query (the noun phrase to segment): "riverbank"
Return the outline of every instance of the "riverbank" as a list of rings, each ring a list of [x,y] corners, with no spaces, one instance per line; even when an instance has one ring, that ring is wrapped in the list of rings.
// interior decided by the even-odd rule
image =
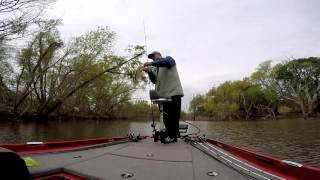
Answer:
[[[285,114],[280,114],[278,115],[274,118],[269,116],[261,117],[254,117],[250,118],[247,120],[242,118],[242,119],[237,118],[233,119],[228,119],[226,120],[220,119],[204,116],[199,116],[195,117],[191,116],[186,116],[189,118],[186,118],[195,121],[253,121],[274,120],[289,119],[294,118],[292,119],[299,118],[304,119],[303,115],[300,113],[287,113]],[[306,120],[311,118],[320,118],[320,113],[316,114],[315,114],[306,119]]]
[[[128,119],[135,121],[147,121],[151,119],[151,117],[105,117],[90,115],[84,116],[86,115],[78,115],[58,114],[53,114],[49,116],[45,116],[45,117],[30,113],[26,113],[22,116],[17,116],[10,112],[0,112],[0,121],[4,121],[2,120],[9,121],[42,121],[61,120],[65,121],[76,120],[107,120],[105,121],[112,120],[130,120]]]
[[[94,115],[79,115],[79,113],[62,114],[54,113],[48,116],[42,116],[32,113],[25,112],[22,116],[18,116],[13,113],[13,108],[9,106],[3,105],[5,104],[0,104],[0,120],[8,120],[8,121],[12,120],[19,121],[36,121],[59,120],[66,120],[64,121],[73,120],[116,120],[114,119],[121,120],[144,121],[150,121],[151,117],[151,112],[147,114],[142,115],[140,114],[128,116],[122,116],[121,114],[117,116],[110,116],[106,117]],[[181,112],[181,120],[204,121],[248,121],[271,120],[275,120],[293,118],[303,118],[301,113],[287,113],[278,115],[274,118],[269,116],[263,117],[253,117],[247,120],[235,118],[236,119],[228,119],[226,120],[214,118],[206,116],[195,116],[191,113]],[[314,115],[309,118],[316,118],[320,117],[320,113]],[[157,121],[158,117],[158,113],[155,113],[154,117]]]
[[[48,116],[43,116],[28,112],[26,112],[22,115],[20,116],[13,113],[13,107],[8,106],[0,103],[0,120],[7,120],[28,121],[35,121],[56,120],[72,120],[76,119],[81,120],[112,120],[117,119],[122,120],[126,119],[139,120],[147,120],[151,117],[144,116],[124,117],[120,115],[118,116],[109,116],[107,117],[95,115],[79,115],[79,113],[62,114],[57,113],[53,113]]]

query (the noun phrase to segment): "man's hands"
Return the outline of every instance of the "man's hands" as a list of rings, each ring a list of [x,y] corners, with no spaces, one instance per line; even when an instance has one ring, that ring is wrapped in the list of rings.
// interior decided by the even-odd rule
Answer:
[[[151,71],[151,67],[149,67],[153,64],[150,62],[145,62],[144,65],[143,70],[146,74],[147,73]]]
[[[152,64],[152,62],[145,62],[144,65],[144,67],[151,66]]]
[[[143,66],[143,71],[146,73],[150,72],[150,67],[146,66],[144,68]]]

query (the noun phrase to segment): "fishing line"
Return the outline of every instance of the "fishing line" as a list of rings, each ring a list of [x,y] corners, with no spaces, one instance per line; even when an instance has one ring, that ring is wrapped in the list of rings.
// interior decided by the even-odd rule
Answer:
[[[147,62],[149,62],[148,55],[147,40],[146,28],[144,18],[143,20],[144,34],[144,38],[145,50],[145,54],[147,58]],[[151,90],[151,83],[150,79],[148,80],[149,90]]]

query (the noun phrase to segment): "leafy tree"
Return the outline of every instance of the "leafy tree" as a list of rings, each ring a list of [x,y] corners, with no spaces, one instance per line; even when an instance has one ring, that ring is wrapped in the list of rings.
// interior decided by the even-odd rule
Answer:
[[[115,115],[117,114],[127,118],[139,120],[144,119],[151,119],[151,107],[152,107],[148,101],[143,100],[139,100],[137,101],[129,102],[125,104],[124,105]],[[156,109],[154,106],[154,110]]]
[[[26,48],[22,49],[17,62],[21,69],[19,76],[17,77],[16,90],[16,98],[14,108],[15,113],[17,113],[19,108],[23,103],[27,102],[26,108],[22,112],[28,111],[29,107],[39,107],[35,109],[39,111],[41,107],[47,103],[48,94],[49,94],[48,88],[50,83],[51,77],[49,73],[52,69],[54,65],[59,62],[54,61],[58,54],[58,50],[63,47],[63,43],[60,39],[58,31],[55,27],[59,24],[59,21],[54,20],[50,20],[39,24],[40,28],[44,31],[39,32],[29,44]],[[33,101],[35,97],[37,101]],[[62,61],[59,58],[58,61]],[[28,98],[28,102],[26,101]]]
[[[193,119],[195,120],[197,115],[204,116],[205,114],[204,105],[205,99],[206,97],[202,95],[198,94],[199,95],[194,96],[190,102],[190,106],[189,108],[190,110],[193,114]]]
[[[250,79],[253,83],[261,87],[261,91],[262,91],[265,102],[265,103],[260,104],[257,108],[263,111],[264,110],[274,118],[275,116],[278,112],[277,111],[279,103],[279,98],[280,94],[278,93],[279,91],[279,87],[278,82],[275,78],[275,71],[272,65],[272,61],[268,60],[260,64],[256,71],[255,72],[251,74]]]
[[[45,10],[48,6],[55,2],[55,0],[1,0],[0,3],[0,74],[0,97],[1,101],[5,103],[9,103],[13,95],[10,91],[12,88],[13,82],[13,70],[12,66],[7,59],[11,58],[15,51],[13,50],[15,47],[9,45],[8,43],[13,40],[17,39],[28,34],[28,27],[29,27],[40,21],[41,16]]]
[[[224,103],[223,106],[228,108],[230,109],[225,112],[229,113],[228,117],[229,116],[237,110],[237,108],[245,114],[245,119],[248,119],[253,113],[253,109],[258,102],[261,95],[261,89],[257,86],[251,83],[248,79],[245,79],[240,81],[226,82],[222,84],[217,88],[215,98],[216,100]],[[242,116],[241,113],[238,113],[238,116]]]
[[[237,116],[235,112],[239,109],[239,105],[237,101],[238,99],[236,92],[234,89],[233,83],[229,81],[228,81],[217,87],[214,87],[208,91],[206,101],[205,99],[204,107],[205,111],[209,117],[215,117],[218,119],[230,119],[234,116]]]
[[[270,117],[275,118],[278,113],[287,113],[290,111],[295,111],[296,107],[300,107],[301,112],[305,118],[317,112],[320,106],[319,94],[320,90],[320,59],[315,57],[306,58],[296,59],[277,64],[273,67],[271,61],[266,61],[260,64],[256,71],[251,76],[240,81],[227,81],[216,87],[211,88],[206,95],[200,95],[192,100],[190,105],[191,109],[195,107],[195,102],[198,102],[197,107],[203,107],[206,116],[213,117],[219,119],[224,119],[243,118],[248,119],[252,117]],[[202,97],[201,101],[199,103],[199,97]]]
[[[47,7],[56,0],[1,0],[0,3],[0,40],[7,40],[15,37],[11,37],[21,35],[26,32],[27,28],[40,19],[41,15]]]
[[[319,95],[320,87],[320,59],[315,57],[311,57],[309,58],[305,58],[297,59],[279,64],[276,68],[276,74],[275,78],[279,83],[279,92],[281,95],[281,97],[295,104],[299,105],[304,118],[306,118],[311,115],[314,111],[316,106],[317,99]]]
[[[223,119],[232,119],[236,118],[239,119],[243,118],[248,119],[255,116],[265,113],[267,111],[262,107],[268,106],[267,98],[271,98],[261,87],[261,86],[250,81],[247,77],[246,79],[238,81],[227,81],[216,87],[211,88],[205,96],[200,95],[196,98],[195,98],[190,102],[197,102],[198,100],[199,104],[198,107],[202,107],[206,115],[212,118]],[[199,97],[202,97],[201,101],[199,101]],[[192,107],[192,104],[189,105]]]
[[[119,108],[121,104],[130,100],[132,92],[143,85],[144,76],[138,68],[142,65],[138,58],[143,54],[144,50],[141,46],[132,47],[128,48],[129,56],[133,57],[128,60],[124,57],[114,55],[112,50],[115,33],[106,28],[99,28],[84,35],[76,38],[71,43],[63,43],[59,37],[59,33],[56,27],[59,23],[56,21],[46,21],[42,27],[42,31],[37,34],[27,47],[21,51],[19,61],[21,72],[17,79],[15,111],[22,113],[32,111],[41,116],[47,116],[54,112],[71,113],[69,112],[80,111],[84,113],[90,113],[99,116],[110,115]],[[18,109],[24,104],[22,111]]]
[[[12,84],[12,80],[13,68],[9,62],[5,59],[1,59],[0,57],[0,103],[8,103],[10,100],[10,90],[8,86]]]

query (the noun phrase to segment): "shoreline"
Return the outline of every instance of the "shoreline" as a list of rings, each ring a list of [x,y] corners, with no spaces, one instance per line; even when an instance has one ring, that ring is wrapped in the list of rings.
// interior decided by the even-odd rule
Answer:
[[[8,106],[0,106],[0,121],[13,121],[22,122],[20,121],[42,122],[58,120],[68,121],[73,120],[103,120],[101,121],[117,120],[142,121],[148,121],[152,120],[151,115],[143,116],[126,117],[116,116],[111,116],[105,117],[94,115],[86,115],[64,114],[54,114],[45,117],[43,116],[32,113],[27,113],[20,117],[16,116],[12,111],[12,108]],[[267,120],[268,121],[279,120],[287,118],[303,118],[302,114],[296,113],[288,113],[286,114],[282,114],[278,115],[274,118],[267,117],[253,117],[247,120],[243,119],[229,119],[225,120],[221,119],[215,119],[211,117],[201,116],[196,116],[195,118],[190,114],[180,118],[181,120],[196,121],[237,121],[241,122],[252,121],[263,121]],[[315,114],[307,119],[319,118],[320,114]],[[159,120],[157,116],[155,116],[155,120]]]
[[[124,121],[145,122],[152,121],[152,118],[150,116],[146,117],[108,117],[86,116],[81,116],[69,115],[57,114],[46,117],[42,117],[37,115],[29,114],[23,116],[19,118],[16,116],[12,114],[5,114],[1,112],[0,115],[0,123],[1,121],[12,122],[37,122],[60,121],[71,121],[75,120],[84,121],[90,120],[97,121]],[[284,119],[292,118],[293,119],[303,119],[307,121],[310,119],[318,119],[318,117],[320,121],[320,117],[319,115],[310,117],[308,119],[304,119],[302,116],[292,115],[280,115],[275,118],[276,119],[268,118],[251,118],[247,120],[243,119],[236,119],[224,120],[210,119],[209,117],[205,117],[197,118],[198,119],[194,120],[191,118],[181,118],[180,121],[185,120],[183,121],[198,122],[202,121],[223,122],[250,122],[254,121],[257,122],[262,121],[260,122],[267,121],[276,121]],[[155,117],[155,121],[158,121],[158,118]]]

